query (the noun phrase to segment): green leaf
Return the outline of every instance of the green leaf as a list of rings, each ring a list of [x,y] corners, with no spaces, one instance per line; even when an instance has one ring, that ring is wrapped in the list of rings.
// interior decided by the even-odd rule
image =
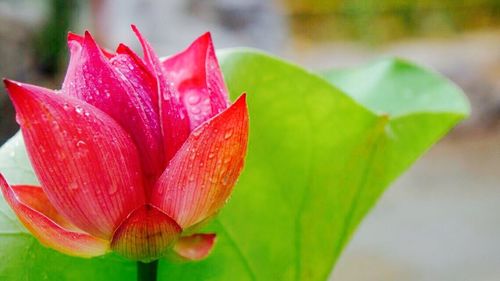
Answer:
[[[218,240],[215,250],[208,259],[198,263],[176,264],[161,260],[159,280],[306,280],[321,281],[326,280],[340,254],[356,227],[390,183],[461,119],[468,115],[468,104],[461,91],[439,76],[399,60],[384,60],[355,69],[334,71],[324,74],[326,79],[283,61],[253,50],[237,49],[220,52],[220,59],[227,83],[233,98],[247,91],[251,122],[250,140],[246,166],[231,199],[208,229],[218,232]],[[135,264],[113,255],[89,260],[68,257],[43,247],[24,230],[3,200],[0,204],[0,280],[135,280]],[[11,183],[35,183],[20,136],[16,136],[0,149],[0,170]]]

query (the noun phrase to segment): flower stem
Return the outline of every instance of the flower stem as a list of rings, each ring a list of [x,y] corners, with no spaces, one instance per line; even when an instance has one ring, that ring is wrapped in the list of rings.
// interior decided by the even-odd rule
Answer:
[[[137,281],[155,281],[157,280],[157,276],[158,260],[153,261],[148,263],[144,263],[139,261],[137,263]]]

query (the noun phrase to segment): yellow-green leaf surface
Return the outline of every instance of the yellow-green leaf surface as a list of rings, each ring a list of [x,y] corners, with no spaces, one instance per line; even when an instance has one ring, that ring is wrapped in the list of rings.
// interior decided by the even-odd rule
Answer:
[[[353,69],[329,71],[320,76],[258,51],[246,49],[235,49],[218,52],[226,81],[233,98],[247,91],[250,114],[250,140],[246,166],[231,199],[207,230],[216,231],[218,238],[215,250],[209,258],[201,262],[177,264],[162,260],[160,264],[159,280],[212,280],[223,281],[246,280],[326,280],[345,245],[360,222],[391,182],[468,113],[468,104],[462,92],[440,76],[400,60],[383,60]],[[88,260],[68,257],[43,247],[24,230],[2,199],[0,205],[0,280],[135,280],[135,264],[114,255]],[[37,179],[33,175],[20,137],[16,136],[0,149],[0,170],[11,183],[34,183]]]

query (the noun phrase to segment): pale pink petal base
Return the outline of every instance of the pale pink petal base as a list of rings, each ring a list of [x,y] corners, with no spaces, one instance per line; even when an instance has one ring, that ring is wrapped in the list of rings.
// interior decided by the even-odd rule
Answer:
[[[50,202],[47,197],[42,188],[37,186],[21,185],[15,185],[10,187],[12,188],[14,193],[20,202],[28,206],[38,212],[44,215],[53,221],[57,224],[66,229],[74,231],[81,231],[69,221],[60,214],[54,207]]]
[[[179,259],[186,261],[198,261],[203,259],[207,257],[211,252],[213,248],[216,241],[216,234],[195,234],[193,235],[180,238],[174,246],[173,250]]]
[[[20,201],[14,190],[5,180],[0,174],[0,185],[3,195],[7,202],[14,211],[23,224],[40,242],[46,246],[68,255],[88,258],[91,257],[103,255],[109,250],[109,242],[92,236],[86,233],[71,231],[64,228],[59,225],[53,220],[35,209],[36,208],[45,208],[40,205],[44,199],[38,202],[33,198],[29,199],[24,188],[16,188],[19,190],[24,190],[25,194],[21,195],[23,199],[31,200],[35,207],[31,207],[24,202]]]
[[[111,242],[111,248],[123,256],[133,260],[139,260],[145,262],[155,260],[165,255],[169,248],[178,237],[183,229],[172,219],[160,210],[150,205],[146,205],[134,211],[122,224],[116,231]]]

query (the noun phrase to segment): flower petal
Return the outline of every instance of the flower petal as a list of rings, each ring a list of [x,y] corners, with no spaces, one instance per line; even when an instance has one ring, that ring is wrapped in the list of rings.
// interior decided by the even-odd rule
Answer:
[[[162,66],[171,78],[180,95],[182,101],[187,110],[192,130],[208,119],[221,112],[227,108],[229,103],[228,97],[222,74],[215,53],[210,33],[207,32],[196,40],[184,51],[163,61]]]
[[[195,234],[190,236],[182,237],[177,241],[173,248],[173,250],[177,255],[180,259],[187,261],[198,261],[204,259],[209,255],[213,248],[216,240],[216,234]]]
[[[83,257],[91,257],[103,255],[109,250],[109,241],[94,237],[86,233],[72,231],[65,229],[59,225],[53,220],[37,210],[40,206],[30,206],[28,202],[24,202],[23,199],[28,199],[21,194],[15,192],[25,188],[13,188],[5,181],[4,177],[0,173],[0,187],[4,197],[25,227],[43,244],[46,246],[68,255]],[[41,203],[35,199],[35,204]],[[40,188],[30,187],[31,190]]]
[[[165,166],[161,131],[159,118],[157,113],[154,109],[149,91],[153,90],[147,82],[152,83],[152,77],[146,77],[144,72],[137,67],[135,61],[126,54],[117,54],[109,61],[103,54],[91,35],[87,32],[83,40],[72,40],[68,42],[71,52],[70,62],[62,89],[64,94],[81,99],[105,112],[117,121],[132,137],[138,148],[144,173],[152,181],[157,178]]]
[[[166,163],[168,163],[189,135],[190,131],[190,123],[188,118],[186,109],[182,103],[178,91],[173,87],[173,83],[163,70],[159,59],[153,49],[136,27],[132,24],[132,28],[139,40],[142,46],[144,54],[144,59],[146,64],[157,80],[157,88],[158,106],[164,143],[164,147],[166,158]]]
[[[42,188],[37,186],[23,185],[15,185],[11,187],[19,201],[33,209],[38,212],[44,215],[62,227],[69,230],[78,230],[74,225],[60,214],[54,207],[50,202],[47,197]]]
[[[129,82],[133,85],[136,90],[150,96],[151,103],[156,113],[158,113],[157,102],[158,101],[156,79],[144,62],[138,55],[127,46],[121,43],[116,50],[117,54],[114,59],[110,60],[111,64],[126,77]]]
[[[130,212],[145,203],[140,164],[137,151],[130,137],[112,118],[94,107],[77,99],[55,93],[47,89],[5,80],[5,83],[15,107],[29,156],[37,176],[47,197],[57,210],[79,228],[95,236],[106,239],[110,237],[114,230]]]
[[[174,219],[185,229],[198,223],[212,215],[226,202],[242,169],[247,146],[248,132],[248,113],[246,104],[245,95],[242,95],[232,106],[194,130],[181,148],[170,162],[167,168],[158,180],[152,193],[152,204],[157,206]]]
[[[182,231],[181,227],[171,218],[156,207],[150,205],[146,205],[140,207],[129,216],[116,231],[113,237],[111,244],[112,249],[128,259],[146,262],[158,259],[166,254],[166,252]]]
[[[74,33],[70,32],[69,31],[67,38],[68,42],[72,41],[76,41],[82,45],[83,45],[85,39],[84,37]],[[111,52],[104,48],[100,48],[105,57],[109,59],[115,56],[115,54],[111,53]]]

